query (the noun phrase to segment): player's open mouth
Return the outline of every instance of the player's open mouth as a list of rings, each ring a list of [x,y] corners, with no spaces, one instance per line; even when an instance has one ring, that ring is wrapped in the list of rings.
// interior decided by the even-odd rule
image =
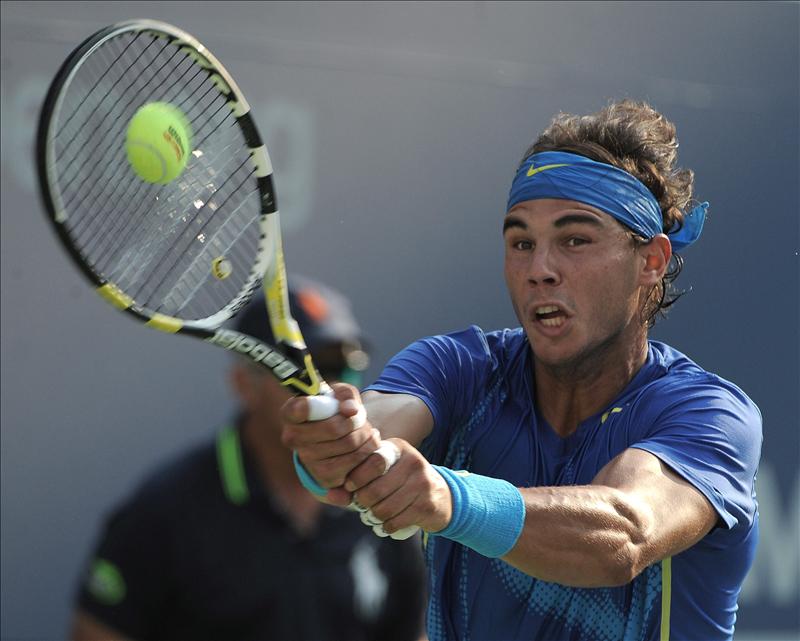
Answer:
[[[534,310],[536,320],[547,327],[560,327],[566,321],[567,315],[558,306],[552,305],[538,306]]]

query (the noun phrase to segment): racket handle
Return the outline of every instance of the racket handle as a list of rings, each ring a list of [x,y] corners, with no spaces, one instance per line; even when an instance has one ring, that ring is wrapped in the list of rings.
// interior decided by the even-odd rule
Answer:
[[[338,412],[339,404],[337,399],[332,396],[324,395],[313,396],[307,397],[308,407],[309,413],[308,417],[309,421],[320,421],[332,417]]]
[[[309,411],[308,421],[315,421],[324,420],[333,416],[338,412],[339,406],[338,400],[332,396],[326,395],[307,396]],[[351,419],[354,425],[354,429],[358,429],[366,423],[366,411],[364,407],[360,406],[358,411]]]

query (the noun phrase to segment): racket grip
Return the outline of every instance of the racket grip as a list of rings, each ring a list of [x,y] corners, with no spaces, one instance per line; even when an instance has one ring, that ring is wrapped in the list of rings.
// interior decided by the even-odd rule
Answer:
[[[307,396],[308,410],[309,410],[308,421],[320,421],[332,417],[338,412],[339,404],[338,400],[332,396],[325,395]]]
[[[307,397],[309,412],[308,421],[315,421],[324,420],[333,416],[338,412],[339,406],[339,401],[332,396],[322,395]],[[351,418],[354,428],[358,429],[366,423],[366,411],[364,407],[360,406],[358,412]]]

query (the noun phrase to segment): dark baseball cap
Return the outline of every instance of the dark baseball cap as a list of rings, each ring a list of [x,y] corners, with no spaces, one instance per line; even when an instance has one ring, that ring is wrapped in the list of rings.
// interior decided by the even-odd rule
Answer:
[[[298,325],[316,365],[323,377],[355,383],[359,382],[357,374],[366,369],[369,363],[367,342],[359,325],[354,316],[350,302],[342,293],[313,279],[291,273],[288,277],[288,295],[291,312]],[[248,304],[233,320],[234,327],[239,331],[269,343],[274,344],[263,293],[260,289]]]

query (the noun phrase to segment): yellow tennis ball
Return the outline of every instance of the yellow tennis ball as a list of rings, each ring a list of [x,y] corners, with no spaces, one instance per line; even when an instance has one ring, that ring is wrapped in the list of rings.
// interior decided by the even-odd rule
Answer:
[[[191,132],[188,120],[181,110],[168,103],[162,102],[151,102],[139,108],[129,123],[126,136],[126,150],[129,163],[139,177],[150,183],[166,184],[178,177],[186,166],[191,148]]]

